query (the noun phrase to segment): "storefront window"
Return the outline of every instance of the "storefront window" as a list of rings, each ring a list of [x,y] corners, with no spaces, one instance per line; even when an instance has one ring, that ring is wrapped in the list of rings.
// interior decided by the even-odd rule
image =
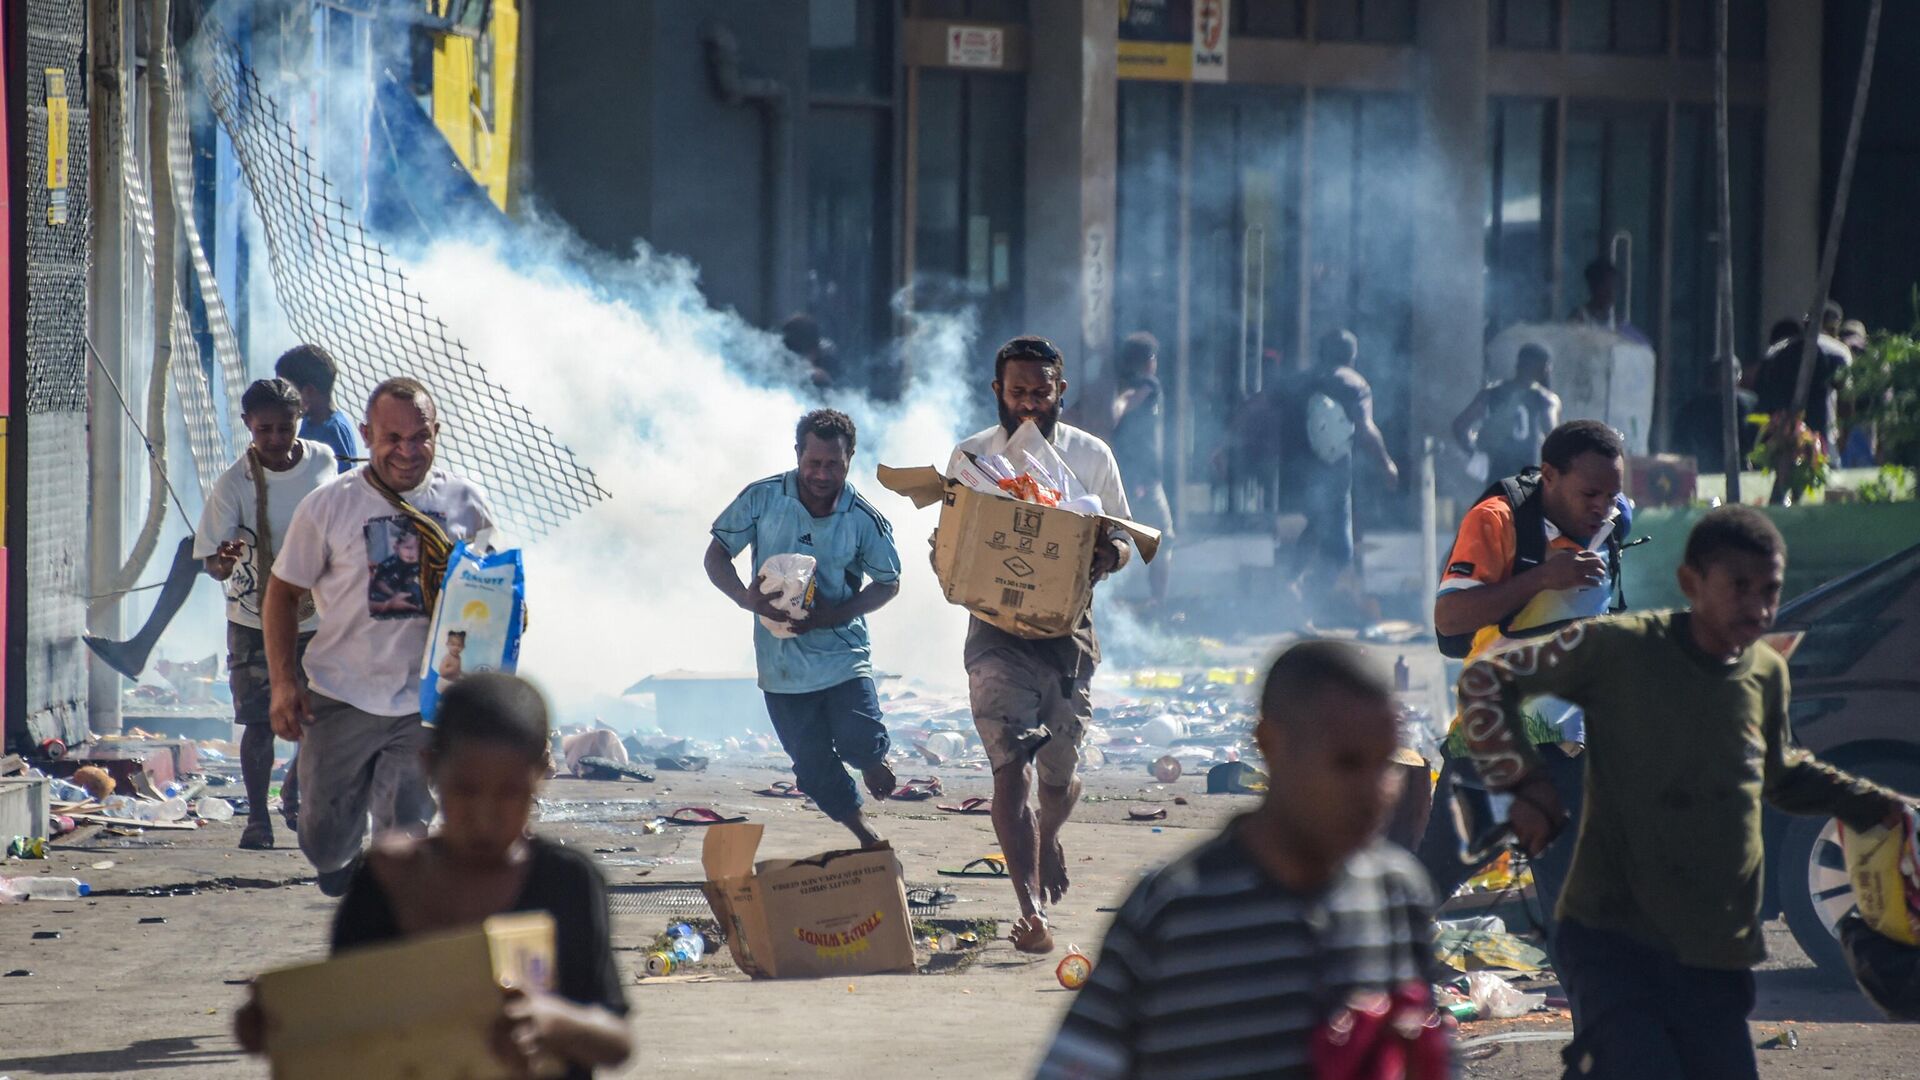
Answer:
[[[1509,99],[1490,102],[1490,198],[1488,212],[1488,265],[1487,318],[1490,335],[1515,324],[1553,318],[1551,290],[1551,231],[1553,139],[1551,125],[1556,111],[1549,100]]]
[[[1513,49],[1547,50],[1557,48],[1559,0],[1490,0],[1491,42],[1494,46]]]
[[[1564,236],[1557,312],[1563,316],[1588,300],[1584,273],[1590,262],[1609,257],[1617,236],[1626,235],[1620,269],[1630,289],[1630,303],[1620,303],[1618,314],[1630,320],[1650,337],[1659,317],[1653,301],[1658,295],[1659,214],[1663,192],[1663,107],[1576,102],[1569,105],[1565,149]]]
[[[1568,7],[1568,44],[1572,51],[1635,54],[1658,54],[1666,51],[1668,14],[1667,0],[1570,0]]]
[[[1021,332],[1025,157],[1022,140],[1006,138],[1006,133],[1025,129],[1024,79],[1003,75],[968,75],[925,69],[919,74],[913,303],[920,310],[958,311],[971,306],[979,317],[980,341],[996,343]]]
[[[1316,9],[1316,36],[1319,40],[1336,41],[1359,41],[1387,44],[1409,44],[1413,42],[1415,29],[1414,0],[1319,0]]]

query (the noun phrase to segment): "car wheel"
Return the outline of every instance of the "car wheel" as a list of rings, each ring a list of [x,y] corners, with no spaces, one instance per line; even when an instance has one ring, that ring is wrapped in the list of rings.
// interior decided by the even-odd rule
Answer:
[[[1856,906],[1835,822],[1831,819],[1797,816],[1790,820],[1781,841],[1774,874],[1786,921],[1798,945],[1820,969],[1839,978],[1851,978],[1835,929],[1839,920]],[[1920,766],[1905,762],[1884,762],[1859,769],[1856,773],[1905,793],[1920,793]]]

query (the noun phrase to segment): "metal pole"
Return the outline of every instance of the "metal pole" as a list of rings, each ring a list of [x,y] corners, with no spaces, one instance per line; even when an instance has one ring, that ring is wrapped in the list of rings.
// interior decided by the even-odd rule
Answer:
[[[1805,411],[1818,349],[1820,323],[1829,294],[1841,236],[1876,52],[1882,0],[1871,0],[1854,99],[1823,248],[1815,297],[1809,308],[1808,325],[1802,335],[1800,364],[1789,414],[1788,434],[1782,439],[1774,460],[1775,476],[1770,502],[1784,506],[1791,493],[1791,469],[1794,441],[1790,436]]]
[[[121,161],[123,132],[124,9],[121,0],[89,0],[87,7],[87,55],[91,128],[88,148],[91,204],[93,211],[88,291],[89,338],[105,345],[125,381],[122,325],[125,276],[124,213]],[[106,374],[89,364],[88,526],[89,594],[111,593],[110,584],[118,578],[124,537],[126,427]],[[121,676],[110,667],[90,658],[87,712],[89,730],[102,734],[121,730]],[[124,602],[116,596],[89,602],[86,625],[90,634],[118,641],[123,631]]]
[[[1437,595],[1439,580],[1439,551],[1435,457],[1436,440],[1430,435],[1423,439],[1420,464],[1420,511],[1423,618],[1426,630],[1430,635],[1435,633],[1432,598]]]
[[[1726,503],[1738,505],[1741,501],[1740,423],[1733,345],[1734,340],[1729,161],[1728,76],[1728,0],[1716,0],[1715,96],[1715,125],[1716,155],[1715,182],[1717,209],[1716,361],[1719,371]]]

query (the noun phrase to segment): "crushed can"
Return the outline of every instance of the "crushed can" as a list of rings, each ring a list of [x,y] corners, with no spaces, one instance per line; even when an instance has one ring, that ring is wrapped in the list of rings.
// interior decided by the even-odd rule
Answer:
[[[1056,968],[1056,976],[1060,984],[1068,990],[1077,990],[1083,987],[1090,978],[1093,970],[1093,961],[1074,945],[1069,945],[1064,957]]]

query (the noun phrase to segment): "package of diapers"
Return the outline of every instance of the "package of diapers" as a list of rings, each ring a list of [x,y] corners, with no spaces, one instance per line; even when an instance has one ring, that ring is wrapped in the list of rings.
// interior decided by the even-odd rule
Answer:
[[[771,598],[773,606],[782,610],[793,620],[800,620],[812,606],[815,590],[816,559],[811,555],[790,553],[770,556],[759,570],[759,589]],[[789,638],[797,636],[788,623],[760,616],[761,624],[776,637]]]
[[[479,553],[461,542],[453,549],[432,620],[420,681],[421,714],[424,721],[433,722],[439,697],[447,686],[467,674],[486,671],[514,672],[517,668],[524,617],[524,574],[521,552],[517,549],[490,554]]]

